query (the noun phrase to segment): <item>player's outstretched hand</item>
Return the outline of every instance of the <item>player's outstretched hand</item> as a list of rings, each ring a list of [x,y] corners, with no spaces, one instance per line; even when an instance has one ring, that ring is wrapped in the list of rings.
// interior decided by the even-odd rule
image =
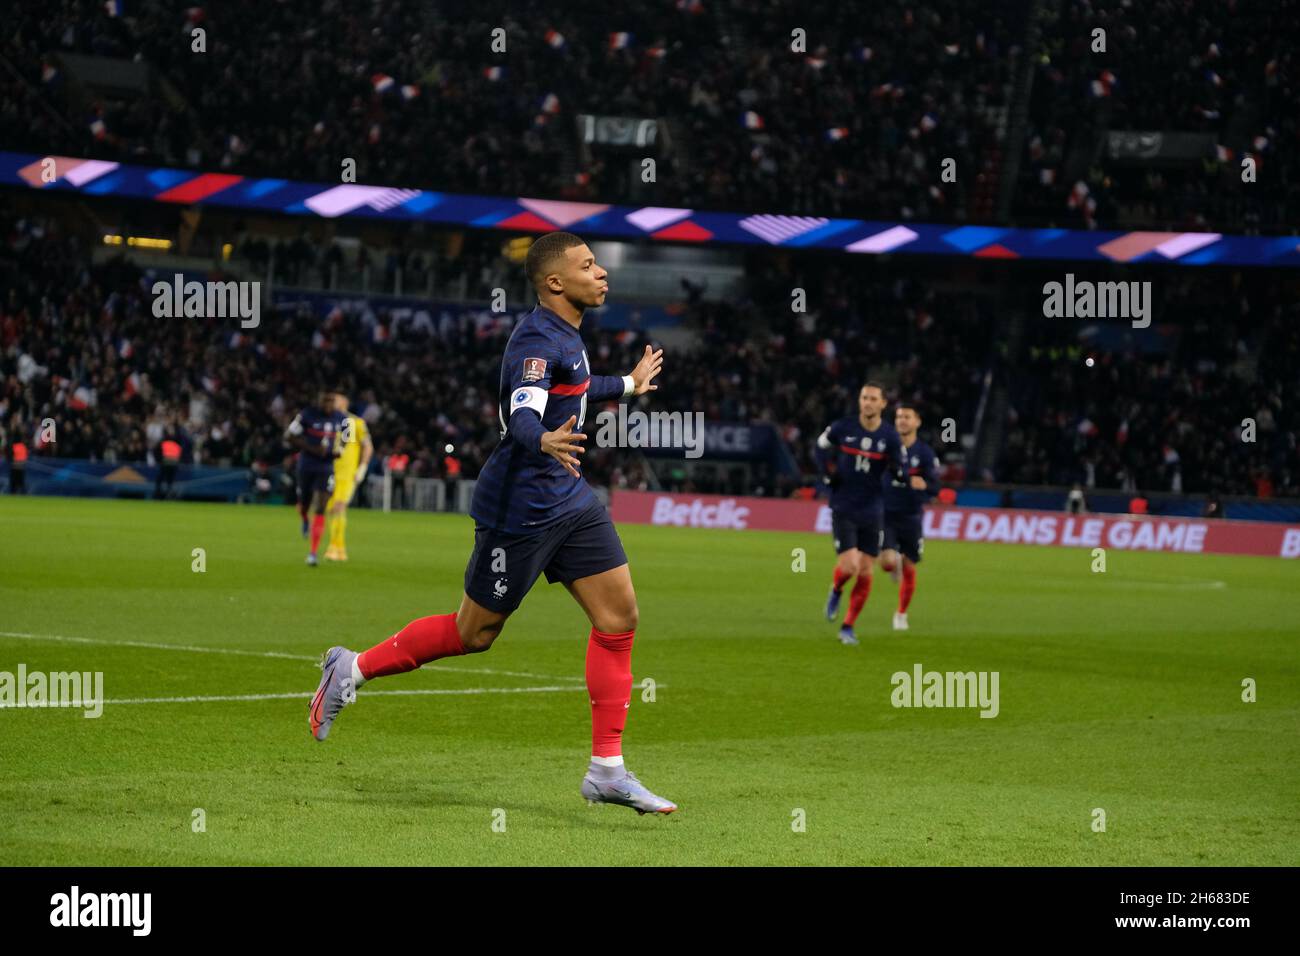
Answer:
[[[657,385],[651,384],[653,380],[662,370],[663,356],[663,349],[653,350],[651,346],[647,344],[642,358],[630,374],[635,384],[635,390],[633,394],[640,395],[651,390],[657,390]]]
[[[572,430],[576,423],[576,415],[571,415],[567,421],[556,430],[543,433],[541,437],[540,450],[558,460],[573,477],[580,477],[578,469],[580,463],[575,456],[583,453],[584,449],[580,443],[587,435]]]
[[[926,482],[924,477],[915,475],[911,477],[910,484],[911,488],[917,490],[925,490],[926,486]]]

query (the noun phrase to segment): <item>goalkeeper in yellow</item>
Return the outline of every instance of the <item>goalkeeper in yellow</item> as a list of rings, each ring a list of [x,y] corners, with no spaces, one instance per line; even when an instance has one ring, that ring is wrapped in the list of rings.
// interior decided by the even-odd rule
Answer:
[[[335,410],[345,416],[339,439],[340,455],[334,462],[334,489],[327,508],[330,521],[329,532],[329,544],[325,554],[326,560],[347,561],[345,537],[347,519],[346,514],[357,484],[365,479],[373,453],[373,446],[365,421],[360,417],[349,412],[349,402],[345,395],[339,392],[335,394]]]

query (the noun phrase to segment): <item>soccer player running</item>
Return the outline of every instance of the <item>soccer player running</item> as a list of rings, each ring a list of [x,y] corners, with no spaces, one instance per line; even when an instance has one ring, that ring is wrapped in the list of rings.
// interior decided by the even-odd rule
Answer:
[[[940,483],[937,459],[932,449],[917,436],[922,420],[915,406],[908,403],[899,403],[894,411],[895,428],[899,435],[907,468],[905,480],[891,479],[884,497],[884,534],[881,562],[882,568],[895,576],[896,582],[901,571],[898,608],[893,617],[893,630],[909,629],[907,611],[916,588],[916,566],[923,557],[923,509],[925,504],[938,493]]]
[[[631,650],[639,613],[626,556],[609,516],[579,472],[587,404],[640,395],[658,388],[652,382],[662,368],[662,350],[647,349],[636,367],[626,377],[592,375],[579,329],[585,309],[602,305],[608,292],[607,275],[580,237],[556,231],[533,242],[526,259],[526,274],[538,296],[538,305],[519,322],[508,341],[502,365],[498,394],[502,438],[479,474],[470,508],[475,522],[475,545],[464,574],[464,592],[458,612],[415,619],[390,638],[359,654],[341,647],[329,648],[322,661],[323,675],[309,710],[309,724],[316,740],[324,740],[342,707],[354,701],[357,688],[374,679],[411,670],[443,657],[487,651],[500,634],[506,621],[543,571],[549,583],[562,582],[591,621],[585,671],[592,718],[592,756],[579,791],[588,801],[618,804],[643,812],[671,813],[677,806],[651,792],[624,766],[621,743],[631,696]]]
[[[886,403],[883,387],[874,381],[862,385],[858,397],[858,415],[842,418],[826,428],[817,440],[817,458],[823,473],[823,481],[830,489],[833,543],[838,556],[826,609],[826,618],[834,622],[845,584],[856,577],[839,638],[846,645],[859,645],[853,626],[868,598],[871,587],[874,561],[879,552],[883,534],[883,494],[888,475],[903,476],[902,446],[897,431],[881,419]]]
[[[284,436],[299,452],[297,469],[298,489],[298,507],[302,522],[303,537],[308,537],[308,511],[313,512],[310,527],[310,549],[305,563],[314,568],[318,563],[317,553],[325,522],[325,508],[334,486],[334,462],[340,453],[338,441],[343,425],[343,416],[334,409],[334,394],[327,389],[318,393],[316,406],[307,406],[290,422]]]
[[[339,443],[341,451],[333,466],[334,486],[327,508],[329,516],[329,544],[324,555],[328,561],[347,561],[346,534],[347,511],[357,486],[365,480],[373,453],[373,445],[365,421],[359,416],[350,414],[348,397],[341,392],[334,395],[334,409],[344,417]]]

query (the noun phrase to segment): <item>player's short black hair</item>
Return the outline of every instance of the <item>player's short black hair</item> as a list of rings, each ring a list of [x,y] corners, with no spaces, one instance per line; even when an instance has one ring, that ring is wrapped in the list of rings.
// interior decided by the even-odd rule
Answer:
[[[875,388],[880,390],[883,396],[887,397],[885,386],[881,382],[874,380],[868,380],[863,382],[859,389],[859,393],[862,388]]]
[[[898,410],[908,409],[914,412],[918,418],[923,420],[923,416],[918,405],[910,401],[899,401],[894,404],[894,410],[896,414]]]
[[[525,263],[526,276],[534,288],[538,288],[541,282],[551,269],[555,260],[562,257],[567,249],[585,244],[585,240],[572,233],[560,231],[548,233],[533,242],[528,251]]]

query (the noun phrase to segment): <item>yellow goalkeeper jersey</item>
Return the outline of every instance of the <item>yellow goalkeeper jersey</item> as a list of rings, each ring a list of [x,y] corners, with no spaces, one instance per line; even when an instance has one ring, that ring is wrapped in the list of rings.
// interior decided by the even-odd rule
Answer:
[[[357,415],[348,414],[346,418],[351,427],[345,424],[340,435],[341,456],[334,461],[335,478],[350,481],[354,478],[360,462],[362,446],[369,436],[365,421]],[[343,441],[348,437],[351,441]]]

